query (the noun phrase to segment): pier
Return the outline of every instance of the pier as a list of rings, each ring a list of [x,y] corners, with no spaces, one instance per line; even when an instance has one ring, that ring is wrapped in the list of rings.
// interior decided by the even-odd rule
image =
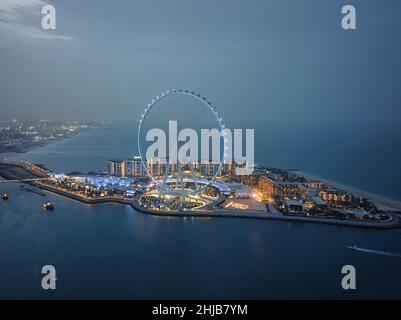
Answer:
[[[35,181],[39,180],[48,179],[48,170],[45,169],[37,165],[25,162],[11,161],[0,161],[0,174],[5,180],[0,181],[2,183],[25,182]]]

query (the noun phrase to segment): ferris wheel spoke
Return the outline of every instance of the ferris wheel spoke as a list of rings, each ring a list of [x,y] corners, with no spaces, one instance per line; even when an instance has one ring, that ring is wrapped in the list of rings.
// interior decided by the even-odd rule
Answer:
[[[195,184],[195,190],[199,190],[199,186],[197,181],[197,177],[196,177],[194,169],[191,161],[189,161],[189,166],[191,174],[191,178],[192,176]]]
[[[173,199],[179,199],[180,203],[179,206],[185,207],[186,201],[198,201],[193,196],[199,194],[213,184],[213,182],[221,171],[224,161],[224,151],[220,161],[220,165],[216,173],[213,169],[213,173],[206,182],[201,181],[200,184],[196,174],[192,162],[188,161],[190,174],[185,180],[183,174],[183,164],[179,161],[175,168],[167,161],[164,174],[160,171],[156,177],[147,165],[147,159],[142,158],[144,154],[141,147],[141,130],[149,112],[157,103],[171,95],[188,95],[203,103],[201,104],[210,110],[222,133],[226,127],[223,123],[223,119],[213,104],[205,97],[194,91],[179,89],[172,89],[164,91],[153,99],[145,108],[140,117],[137,137],[138,149],[139,155],[146,173],[150,179],[154,182],[159,192],[158,198],[160,203],[166,201],[166,195],[172,195]],[[168,178],[170,173],[173,178],[176,171],[176,180]],[[224,148],[227,141],[224,139]],[[171,201],[177,203],[176,200]]]

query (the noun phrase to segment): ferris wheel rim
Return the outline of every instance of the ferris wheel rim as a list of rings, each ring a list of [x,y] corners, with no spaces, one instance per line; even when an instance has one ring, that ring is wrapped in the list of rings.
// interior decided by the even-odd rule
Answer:
[[[220,128],[222,134],[226,128],[223,122],[223,118],[218,113],[215,106],[210,103],[212,102],[207,101],[206,97],[202,96],[194,91],[185,90],[181,89],[171,89],[163,92],[151,100],[151,103],[148,103],[140,117],[138,129],[137,140],[137,146],[142,165],[148,177],[159,187],[160,181],[153,176],[149,171],[145,162],[143,155],[141,149],[140,137],[142,129],[142,124],[146,118],[150,110],[159,102],[169,96],[176,95],[188,95],[202,102],[202,106],[208,107],[209,111],[211,111],[215,118]],[[209,183],[205,185],[199,189],[191,192],[186,192],[187,195],[194,195],[198,194],[203,191],[211,185],[215,180],[222,170],[224,162],[226,155],[226,148],[227,139],[223,135],[223,150],[222,155],[220,159],[219,167],[215,174],[209,179]]]

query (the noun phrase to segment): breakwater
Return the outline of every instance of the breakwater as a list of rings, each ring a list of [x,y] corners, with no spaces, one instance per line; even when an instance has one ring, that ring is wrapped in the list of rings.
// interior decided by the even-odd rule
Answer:
[[[399,216],[395,214],[391,214],[392,218],[386,221],[380,222],[368,222],[345,220],[341,220],[325,218],[303,217],[296,216],[282,215],[271,213],[253,211],[240,211],[222,210],[216,209],[208,211],[207,210],[187,211],[177,211],[155,210],[145,208],[136,203],[132,203],[131,206],[137,211],[147,214],[162,216],[189,217],[218,217],[235,218],[256,219],[279,220],[293,222],[291,221],[309,223],[327,224],[372,229],[396,229],[401,228],[401,221]]]

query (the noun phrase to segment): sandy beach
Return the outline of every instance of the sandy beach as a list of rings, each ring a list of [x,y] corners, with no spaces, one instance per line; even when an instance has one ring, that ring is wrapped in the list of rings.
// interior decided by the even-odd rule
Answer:
[[[356,196],[360,196],[368,199],[372,201],[380,210],[391,211],[401,211],[401,201],[398,201],[391,199],[369,192],[368,192],[352,187],[336,182],[318,177],[305,172],[299,171],[295,171],[300,175],[308,178],[326,183],[329,186],[336,188],[341,189],[350,193]]]

